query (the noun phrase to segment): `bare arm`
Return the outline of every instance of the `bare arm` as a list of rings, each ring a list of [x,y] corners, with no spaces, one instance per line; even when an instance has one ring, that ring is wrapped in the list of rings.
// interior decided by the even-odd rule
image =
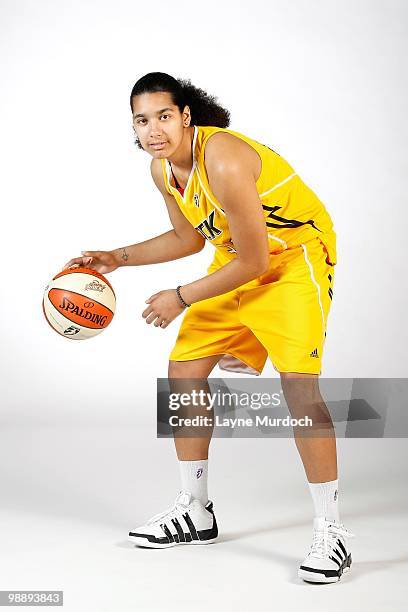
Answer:
[[[256,168],[259,160],[253,157],[258,155],[244,143],[238,143],[227,134],[217,134],[209,140],[206,149],[206,168],[211,188],[226,213],[233,243],[237,254],[236,258],[215,272],[182,287],[181,292],[183,299],[189,304],[228,292],[257,277],[265,272],[269,263],[269,254],[266,227],[260,199],[256,187]]]
[[[164,198],[173,229],[153,238],[136,244],[111,251],[121,266],[127,266],[144,265],[171,261],[197,253],[204,247],[205,239],[194,229],[181,212],[176,201],[172,195],[167,192],[163,181],[160,160],[152,160],[151,171],[154,182]]]

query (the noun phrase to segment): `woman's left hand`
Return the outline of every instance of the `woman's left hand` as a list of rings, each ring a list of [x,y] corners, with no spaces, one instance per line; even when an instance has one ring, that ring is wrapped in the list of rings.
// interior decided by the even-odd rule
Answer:
[[[184,309],[179,300],[175,289],[169,289],[153,294],[146,302],[149,306],[142,312],[142,317],[146,319],[146,323],[150,324],[154,321],[154,325],[163,329],[167,327]]]

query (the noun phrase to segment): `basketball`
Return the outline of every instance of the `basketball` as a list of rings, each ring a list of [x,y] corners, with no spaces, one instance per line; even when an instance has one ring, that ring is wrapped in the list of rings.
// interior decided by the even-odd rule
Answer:
[[[75,340],[84,340],[100,334],[110,323],[114,315],[116,302],[115,293],[109,281],[101,274],[94,270],[84,267],[74,267],[62,271],[52,278],[45,289],[42,304],[45,317],[50,326],[60,335]]]

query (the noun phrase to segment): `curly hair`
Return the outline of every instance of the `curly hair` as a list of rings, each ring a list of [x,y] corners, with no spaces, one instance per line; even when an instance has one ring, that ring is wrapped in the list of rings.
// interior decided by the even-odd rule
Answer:
[[[191,115],[191,125],[212,126],[227,128],[230,123],[230,112],[219,104],[216,97],[209,94],[202,89],[194,86],[189,79],[175,78],[165,73],[157,72],[153,72],[145,75],[136,82],[132,89],[130,97],[130,107],[133,114],[133,97],[146,93],[165,92],[170,93],[173,103],[183,112],[185,105],[189,106]],[[137,136],[135,142],[139,148],[143,148]]]

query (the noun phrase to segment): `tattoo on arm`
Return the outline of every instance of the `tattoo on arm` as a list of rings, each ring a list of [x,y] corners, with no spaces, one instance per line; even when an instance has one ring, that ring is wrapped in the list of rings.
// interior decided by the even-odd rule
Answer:
[[[122,258],[125,263],[128,260],[129,256],[126,251],[126,248],[122,248],[123,253],[122,254]]]

